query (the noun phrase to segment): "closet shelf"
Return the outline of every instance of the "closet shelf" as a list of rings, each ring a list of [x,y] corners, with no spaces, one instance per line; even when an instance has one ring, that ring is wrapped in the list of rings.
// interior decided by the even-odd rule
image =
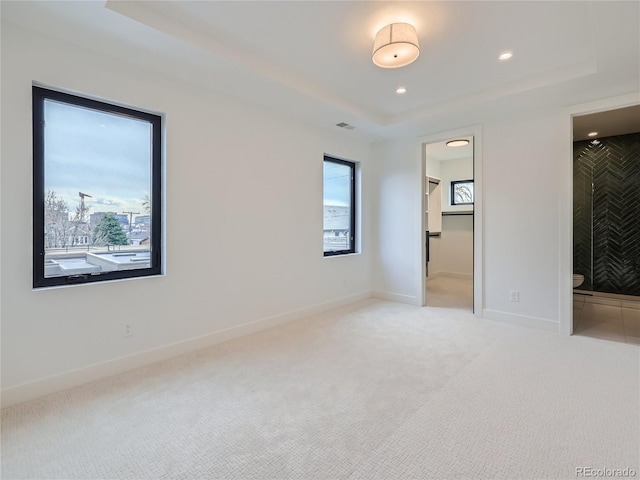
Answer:
[[[472,211],[444,211],[446,212],[442,212],[442,216],[453,216],[468,215],[472,215],[475,213]]]

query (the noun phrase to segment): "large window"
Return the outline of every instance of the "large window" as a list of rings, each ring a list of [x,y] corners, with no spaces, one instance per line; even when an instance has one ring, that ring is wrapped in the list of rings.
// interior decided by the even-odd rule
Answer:
[[[323,207],[324,213],[323,217],[324,231],[323,237],[324,255],[329,256],[351,253],[355,253],[355,163],[324,156],[324,194]]]
[[[161,116],[34,86],[33,97],[33,287],[40,287],[154,275],[162,273],[161,234]]]

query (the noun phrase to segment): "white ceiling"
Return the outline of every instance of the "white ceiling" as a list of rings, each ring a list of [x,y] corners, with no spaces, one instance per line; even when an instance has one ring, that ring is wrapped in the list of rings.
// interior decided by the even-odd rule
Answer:
[[[455,139],[464,139],[469,140],[469,144],[465,146],[451,147],[446,145],[447,141],[430,143],[425,145],[425,158],[428,160],[442,161],[463,159],[464,158],[473,159],[473,137],[465,136],[460,137],[455,137]]]
[[[640,105],[636,105],[619,109],[585,115],[577,116],[573,118],[573,141],[584,140],[590,138],[598,138],[640,132]],[[597,137],[589,137],[589,132],[597,132]]]
[[[385,138],[458,128],[462,111],[468,125],[490,117],[516,112],[520,109],[568,105],[640,90],[640,2],[574,2],[478,1],[463,2],[335,1],[157,1],[21,2],[1,1],[2,21],[13,22],[191,83],[201,88],[213,89],[287,114],[328,130],[341,121],[355,126],[355,130],[343,134]],[[386,24],[401,21],[415,24],[422,50],[416,62],[401,69],[380,69],[371,63],[371,50],[376,30]],[[496,58],[503,49],[515,52],[512,60],[500,63]],[[402,84],[409,91],[400,97],[394,91]]]

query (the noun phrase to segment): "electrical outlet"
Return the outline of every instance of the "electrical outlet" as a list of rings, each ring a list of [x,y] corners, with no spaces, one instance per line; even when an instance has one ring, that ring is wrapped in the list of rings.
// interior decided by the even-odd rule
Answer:
[[[132,328],[132,323],[130,322],[125,322],[121,324],[121,336],[124,337],[128,337],[132,336],[133,333]]]
[[[519,301],[519,291],[515,290],[511,290],[510,293],[510,301],[513,302],[518,303]]]

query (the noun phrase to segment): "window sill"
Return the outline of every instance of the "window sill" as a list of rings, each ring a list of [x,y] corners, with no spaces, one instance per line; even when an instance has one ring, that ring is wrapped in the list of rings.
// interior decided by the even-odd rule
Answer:
[[[163,272],[158,274],[138,276],[110,279],[92,282],[83,282],[73,283],[58,285],[51,285],[39,287],[32,287],[32,291],[36,292],[39,291],[44,291],[58,289],[64,289],[77,287],[81,286],[96,285],[101,285],[118,282],[122,282],[135,281],[145,279],[150,279],[154,278],[165,277],[166,273]]]
[[[356,256],[361,255],[361,252],[353,252],[355,253],[351,253],[341,254],[337,255],[323,256],[324,259],[328,259],[339,258]]]

